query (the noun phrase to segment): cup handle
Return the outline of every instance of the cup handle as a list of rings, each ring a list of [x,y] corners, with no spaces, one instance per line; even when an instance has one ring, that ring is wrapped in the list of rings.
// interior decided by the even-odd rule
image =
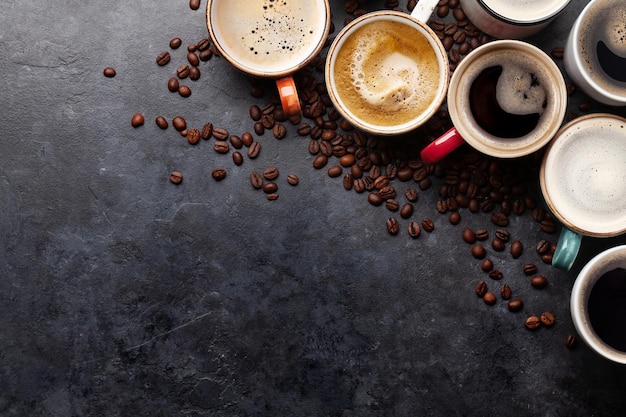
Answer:
[[[582,235],[573,231],[569,228],[563,227],[561,231],[555,252],[552,261],[552,265],[557,268],[566,271],[570,270],[576,258],[580,248],[582,239]]]
[[[437,139],[428,145],[420,152],[420,156],[423,161],[428,164],[432,164],[442,159],[465,142],[458,132],[456,128],[453,127]]]
[[[283,110],[286,116],[290,117],[298,114],[301,112],[301,108],[294,80],[292,76],[288,76],[280,79],[277,79],[276,82]]]
[[[417,4],[411,13],[412,17],[424,23],[427,23],[436,7],[438,4],[439,0],[419,0]]]

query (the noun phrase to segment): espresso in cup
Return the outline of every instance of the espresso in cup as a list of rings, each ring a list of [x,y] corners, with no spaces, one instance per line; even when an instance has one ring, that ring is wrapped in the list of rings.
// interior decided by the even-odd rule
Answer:
[[[622,0],[595,0],[588,5],[578,19],[572,29],[565,52],[565,66],[568,73],[582,90],[597,100],[609,105],[626,105],[626,2]]]

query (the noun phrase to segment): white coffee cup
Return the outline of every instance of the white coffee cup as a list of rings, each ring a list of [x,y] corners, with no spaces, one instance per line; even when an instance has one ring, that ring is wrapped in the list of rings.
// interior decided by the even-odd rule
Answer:
[[[206,12],[207,26],[211,38],[222,56],[238,69],[252,76],[276,79],[279,94],[284,112],[289,116],[300,113],[301,109],[294,80],[292,75],[310,63],[317,55],[323,47],[331,26],[330,6],[327,0],[315,0],[284,2],[264,0],[208,0]]]
[[[576,259],[583,236],[588,236],[600,238],[617,236],[626,232],[626,119],[610,114],[589,114],[575,119],[564,126],[547,147],[540,169],[540,183],[543,196],[552,213],[564,225],[559,238],[552,262],[553,266],[568,271]]]
[[[626,287],[626,244],[605,250],[590,260],[582,269],[578,275],[573,286],[570,301],[570,311],[574,325],[579,336],[593,351],[610,360],[620,364],[626,364],[626,350],[617,349],[623,345],[626,329],[617,328],[626,321],[624,305],[626,298],[624,291]]]
[[[430,119],[439,109],[445,98],[449,76],[449,65],[445,49],[435,33],[426,23],[437,4],[438,0],[420,0],[411,14],[387,10],[368,13],[352,21],[335,37],[327,56],[325,78],[329,96],[338,111],[357,128],[378,135],[397,135],[414,130]]]
[[[626,0],[592,0],[583,10],[576,20],[569,34],[564,53],[564,65],[568,75],[577,86],[592,98],[602,103],[613,106],[626,106]]]
[[[528,37],[537,33],[550,24],[554,19],[568,4],[570,0],[461,0],[461,5],[466,15],[475,26],[485,33],[500,39],[519,39]]]

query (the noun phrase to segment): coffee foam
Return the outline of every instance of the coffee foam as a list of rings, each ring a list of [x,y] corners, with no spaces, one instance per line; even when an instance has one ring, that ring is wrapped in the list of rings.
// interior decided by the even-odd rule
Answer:
[[[546,100],[546,92],[545,87],[538,83],[530,70],[513,62],[514,63],[502,63],[503,71],[496,86],[496,98],[500,106],[508,113],[522,115],[537,113],[541,114]]]
[[[579,228],[592,233],[608,233],[623,230],[626,226],[626,123],[607,117],[597,117],[586,119],[573,124],[558,137],[550,149],[545,165],[544,181],[549,198],[558,213],[568,222]]]
[[[337,63],[333,74],[341,99],[355,116],[369,123],[380,126],[397,125],[411,121],[423,113],[433,101],[439,88],[440,69],[437,57],[427,38],[421,33],[410,27],[404,30],[398,26],[408,26],[403,23],[383,20],[366,23],[347,38],[337,56]]]
[[[495,13],[512,21],[527,22],[533,22],[545,20],[548,16],[549,18],[562,9],[569,0],[482,0],[485,6]]]
[[[324,1],[268,0],[214,0],[211,12],[211,22],[219,44],[227,51],[227,55],[240,64],[255,71],[268,72],[277,72],[286,71],[300,64],[313,54],[323,38],[326,25],[326,11]]]

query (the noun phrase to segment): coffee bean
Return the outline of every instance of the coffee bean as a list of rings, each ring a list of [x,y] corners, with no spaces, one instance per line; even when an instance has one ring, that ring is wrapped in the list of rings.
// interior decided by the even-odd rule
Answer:
[[[461,216],[459,212],[457,211],[453,211],[449,216],[449,220],[450,224],[455,225],[459,224],[461,219]]]
[[[562,47],[553,47],[551,51],[551,56],[554,58],[558,59],[562,59],[564,55],[564,48]]]
[[[281,123],[276,123],[273,127],[273,134],[276,139],[281,139],[285,138],[287,131],[286,132],[286,127]]]
[[[258,157],[259,154],[261,150],[261,146],[260,142],[256,141],[253,141],[251,145],[249,147],[247,153],[249,158],[253,159],[257,157]]]
[[[339,165],[335,165],[328,168],[327,173],[330,176],[328,177],[334,178],[338,177],[342,175],[343,171],[342,167]]]
[[[407,188],[405,191],[405,196],[408,201],[412,202],[416,202],[418,199],[418,193],[415,189],[411,188]]]
[[[506,284],[504,284],[501,288],[501,297],[506,300],[510,299],[512,294],[512,292],[510,286]]]
[[[523,270],[524,274],[528,275],[532,275],[536,273],[537,271],[538,270],[536,265],[532,263],[528,263],[523,266]]]
[[[485,229],[481,228],[476,230],[475,231],[476,240],[482,241],[487,240],[489,236],[489,232]]]
[[[214,137],[218,140],[223,141],[224,141],[229,137],[229,133],[227,129],[219,127],[214,127],[212,132]]]
[[[388,233],[392,235],[397,235],[399,231],[399,225],[398,220],[392,217],[388,219],[387,218],[386,224]]]
[[[168,127],[168,123],[166,118],[162,116],[157,116],[155,120],[156,123],[159,128],[163,129],[167,129]]]
[[[253,128],[255,133],[259,136],[261,136],[264,134],[265,130],[265,128],[262,122],[259,121],[255,123]]]
[[[486,255],[486,250],[484,246],[480,244],[474,244],[471,249],[471,254],[477,259],[483,259]]]
[[[525,327],[530,330],[534,330],[538,329],[541,325],[541,322],[539,317],[535,316],[531,316],[526,319],[525,323]]]
[[[262,113],[260,108],[258,105],[254,105],[250,107],[249,112],[251,119],[255,121],[259,121],[261,119],[262,115]]]
[[[182,64],[176,69],[176,73],[179,79],[183,79],[189,76],[190,67],[186,64]]]
[[[322,168],[327,164],[328,158],[326,155],[320,154],[314,158],[313,163],[313,167],[316,169],[320,169]]]
[[[203,125],[203,127],[201,131],[201,135],[202,139],[207,140],[212,136],[213,128],[213,124],[211,123],[207,123]]]
[[[521,255],[523,251],[523,245],[521,241],[519,240],[515,240],[511,243],[510,250],[511,256],[515,259],[519,258]]]
[[[418,222],[414,221],[411,221],[408,225],[408,232],[410,237],[414,238],[414,239],[419,237],[421,233],[421,228]]]
[[[278,200],[279,196],[277,193],[268,193],[270,194],[266,194],[266,196],[267,200],[272,201]]]
[[[235,165],[239,166],[243,164],[243,158],[242,154],[238,151],[234,151],[232,155],[233,163],[234,161]]]
[[[183,179],[183,174],[178,171],[173,171],[170,175],[169,179],[173,184],[177,184],[177,185],[181,183]]]
[[[506,245],[504,241],[496,237],[492,240],[492,241],[491,245],[494,250],[499,252],[503,251],[506,247]]]
[[[486,283],[487,282],[480,280],[476,286],[475,291],[478,297],[484,297],[488,290],[488,287]]]
[[[199,130],[195,128],[191,128],[188,132],[187,137],[188,142],[192,145],[196,145],[200,141],[201,137],[200,131]]]
[[[178,91],[179,95],[186,98],[187,96],[188,98],[191,94],[191,90],[188,86],[184,85],[180,85]]]
[[[492,292],[491,291],[487,291],[483,296],[483,301],[488,305],[492,305],[496,304],[497,300],[497,299],[496,295]]]
[[[277,167],[271,166],[272,167],[267,167],[263,172],[263,177],[268,180],[275,180],[279,175],[279,171]]]
[[[171,57],[169,53],[170,52],[164,51],[157,55],[156,62],[159,66],[167,65],[166,64],[170,62]]]
[[[540,222],[540,227],[543,232],[550,234],[555,232],[556,230],[556,225],[553,220],[544,219],[544,220]]]
[[[133,115],[131,119],[131,123],[132,127],[136,128],[141,126],[143,125],[145,120],[143,115],[139,113],[137,113]]]
[[[449,7],[446,5],[441,6],[437,7],[436,13],[438,17],[443,18],[447,16],[449,12]]]
[[[523,302],[521,299],[517,298],[516,299],[512,299],[508,302],[507,306],[510,311],[515,312],[520,311],[523,307]]]
[[[536,252],[540,255],[546,254],[550,249],[550,244],[546,239],[542,239],[537,243],[536,248]]]
[[[415,8],[417,4],[417,0],[408,0],[407,5],[407,9],[410,13]]]
[[[169,44],[170,48],[175,49],[179,48],[182,44],[182,40],[178,37],[176,37],[172,39]]]
[[[215,180],[220,181],[226,178],[227,172],[224,168],[217,168],[212,171],[212,176]]]
[[[250,182],[254,189],[261,189],[263,185],[263,177],[258,172],[254,171],[250,174]]]
[[[423,218],[421,223],[422,227],[425,231],[430,233],[430,232],[434,231],[435,226],[432,220],[428,218]]]
[[[177,116],[172,119],[172,124],[177,131],[182,131],[186,129],[186,120],[181,116]]]
[[[542,275],[536,275],[531,278],[530,282],[533,287],[538,288],[543,288],[547,286],[547,279]]]
[[[297,175],[293,174],[288,174],[287,178],[287,182],[291,185],[294,186],[298,185],[299,181],[299,179]]]
[[[555,322],[555,318],[552,312],[545,312],[541,314],[540,319],[542,324],[547,327],[551,327]]]
[[[111,78],[115,77],[116,73],[116,71],[114,68],[110,67],[106,67],[103,71],[103,75],[106,77]]]
[[[192,67],[195,67],[199,65],[199,59],[198,55],[193,52],[188,52],[187,57],[187,59],[189,63]]]
[[[198,41],[196,45],[198,50],[200,51],[204,51],[209,49],[210,45],[210,40],[207,38],[203,38],[199,41]]]
[[[188,131],[189,130],[185,129],[179,132],[181,136],[186,137],[187,135]]]
[[[263,184],[262,188],[263,190],[266,194],[270,194],[274,193],[278,190],[278,186],[276,182],[270,181]]]
[[[189,71],[189,79],[193,81],[195,81],[199,79],[201,75],[200,69],[199,68],[194,66],[195,67],[191,67]]]
[[[503,227],[507,226],[509,222],[508,216],[504,213],[500,212],[496,212],[492,214],[491,219],[491,220],[495,225]]]
[[[243,147],[243,143],[242,139],[239,136],[235,135],[230,135],[229,137],[229,141],[232,146],[236,149],[240,149]]]
[[[381,206],[384,201],[384,199],[382,198],[378,192],[372,192],[368,194],[368,202],[373,205],[376,206]]]
[[[389,199],[385,201],[385,205],[387,209],[393,212],[394,212],[398,211],[399,207],[399,203],[397,200],[393,199]]]
[[[352,174],[350,173],[346,173],[343,178],[343,186],[345,190],[350,190],[353,188],[354,184],[354,178]]]
[[[218,140],[213,143],[213,147],[215,151],[216,152],[220,154],[225,154],[229,152],[230,148],[230,146],[228,142],[222,140]]]
[[[488,272],[488,276],[492,279],[496,280],[500,280],[503,278],[503,274],[500,270],[496,269],[494,269]]]
[[[413,204],[409,203],[404,203],[406,204],[403,204],[401,209],[400,212],[400,216],[405,219],[407,219],[411,217],[413,213],[414,209],[414,208]]]
[[[504,242],[508,242],[510,239],[510,234],[508,230],[500,228],[497,228],[494,234],[496,236],[495,237],[503,241]]]
[[[354,155],[349,153],[340,157],[339,160],[340,165],[344,167],[350,167],[355,164],[356,161]]]
[[[249,147],[252,143],[254,140],[252,134],[249,132],[244,132],[241,136],[241,140],[244,146]]]
[[[168,81],[168,90],[172,92],[177,92],[179,88],[179,83],[177,79],[173,77],[171,77]]]
[[[575,347],[577,339],[575,335],[571,333],[566,336],[565,343],[566,347],[571,350],[572,349]]]
[[[475,242],[476,240],[476,235],[474,231],[468,228],[464,228],[462,232],[462,237],[464,241],[471,244]]]
[[[553,256],[552,254],[548,253],[547,253],[541,256],[541,258],[542,262],[546,264],[552,264]]]
[[[485,272],[489,272],[493,270],[493,265],[494,267],[493,261],[487,258],[486,258],[482,261],[481,265],[481,269]]]
[[[201,0],[189,0],[189,6],[192,10],[196,10],[199,9],[201,2]]]

